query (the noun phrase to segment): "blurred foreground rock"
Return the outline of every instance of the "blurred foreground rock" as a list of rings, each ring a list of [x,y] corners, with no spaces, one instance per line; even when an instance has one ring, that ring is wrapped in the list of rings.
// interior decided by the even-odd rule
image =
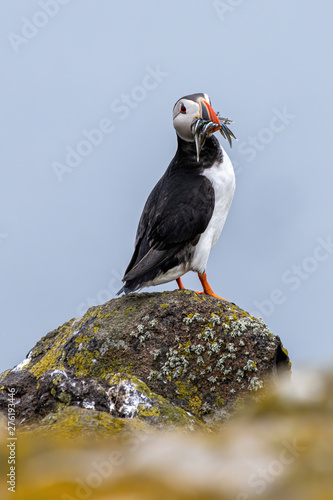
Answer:
[[[333,496],[333,375],[312,373],[308,370],[292,376],[292,383],[282,380],[278,387],[271,387],[265,400],[248,406],[242,413],[210,433],[198,431],[190,433],[161,431],[152,433],[143,429],[134,435],[129,430],[119,438],[88,439],[54,440],[46,435],[41,439],[31,433],[18,434],[16,467],[17,479],[15,496],[5,488],[5,480],[0,484],[1,499],[14,498],[20,500],[176,500],[330,500]],[[2,479],[9,473],[7,439],[7,422],[0,419],[0,471]],[[89,410],[77,409],[83,414]]]
[[[126,430],[150,431],[157,428],[180,429],[192,431],[196,429],[210,430],[213,424],[229,418],[236,411],[245,407],[248,400],[258,400],[262,397],[265,385],[277,380],[280,372],[290,370],[290,361],[279,337],[271,334],[263,322],[253,317],[233,304],[185,290],[172,292],[135,294],[110,301],[99,307],[93,307],[81,318],[72,320],[43,337],[29,353],[26,359],[15,368],[4,373],[1,380],[0,410],[6,415],[8,388],[15,388],[17,426],[32,429],[34,433],[72,437],[78,435],[96,436],[113,435]]]

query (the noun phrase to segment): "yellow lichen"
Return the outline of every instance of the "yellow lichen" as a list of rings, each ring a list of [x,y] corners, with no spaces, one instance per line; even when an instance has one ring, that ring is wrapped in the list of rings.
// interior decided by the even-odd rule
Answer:
[[[197,392],[197,388],[190,385],[190,381],[187,383],[179,381],[176,381],[175,384],[177,388],[178,393],[177,397],[181,399],[185,399],[188,400],[193,394],[193,393]]]
[[[129,419],[116,418],[104,412],[98,412],[94,410],[68,406],[61,404],[57,412],[50,414],[41,421],[37,428],[29,429],[25,431],[21,431],[21,437],[30,436],[34,439],[38,436],[46,436],[49,438],[53,438],[59,441],[63,439],[70,439],[72,443],[74,438],[89,438],[96,441],[100,439],[104,441],[108,437],[120,435],[123,431],[127,431],[131,430],[141,432],[151,428],[137,418]]]
[[[93,364],[93,360],[99,356],[99,351],[90,352],[85,351],[87,352],[77,353],[72,357],[68,359],[68,364],[71,366],[75,366],[76,370],[75,375],[78,376],[86,376],[91,369]]]
[[[138,407],[138,416],[141,417],[156,417],[160,415],[160,413],[159,409],[155,407],[147,408],[143,404],[139,404]]]
[[[136,311],[136,308],[134,307],[129,307],[123,310],[123,314],[126,314],[132,311]]]
[[[75,344],[77,348],[81,343],[84,347],[85,346],[90,342],[91,339],[92,338],[86,335],[80,334],[82,335],[78,335],[75,339]]]
[[[69,405],[71,401],[71,395],[63,392],[59,395],[59,399],[63,404],[68,405]]]
[[[191,413],[195,414],[193,415],[198,415],[201,413],[202,405],[202,400],[197,396],[191,396],[189,400],[189,405]]]
[[[288,365],[291,369],[292,365],[292,364],[289,358],[289,354],[287,349],[282,345],[281,344],[281,348],[283,352],[288,358]]]
[[[55,369],[64,370],[65,368],[60,358],[63,353],[62,347],[68,340],[68,336],[72,333],[67,322],[67,324],[60,329],[58,334],[54,341],[53,345],[47,350],[42,358],[34,365],[29,369],[30,373],[31,373],[38,379],[44,374],[46,370],[53,370]]]
[[[179,344],[179,351],[185,358],[190,356],[190,349],[192,344],[190,339],[187,342],[183,344]]]
[[[206,298],[202,295],[198,295],[197,293],[191,297],[190,300],[190,301],[194,301],[199,302],[206,301]]]
[[[219,395],[217,392],[217,398],[215,402],[215,406],[219,408],[220,407],[224,405],[224,398],[220,396]]]
[[[281,348],[285,355],[289,357],[289,354],[287,349],[283,346],[281,346]]]

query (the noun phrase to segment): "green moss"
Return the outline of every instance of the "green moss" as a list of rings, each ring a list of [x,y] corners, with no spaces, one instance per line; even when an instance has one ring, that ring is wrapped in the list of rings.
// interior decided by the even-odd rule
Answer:
[[[165,308],[169,307],[169,304],[165,303],[166,304],[161,304],[160,306],[161,308]]]

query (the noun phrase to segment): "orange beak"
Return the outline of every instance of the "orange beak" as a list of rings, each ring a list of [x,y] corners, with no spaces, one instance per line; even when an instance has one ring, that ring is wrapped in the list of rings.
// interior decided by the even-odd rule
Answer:
[[[201,117],[206,120],[208,120],[214,123],[216,123],[216,127],[215,127],[209,131],[213,133],[219,130],[221,126],[220,122],[215,112],[209,103],[203,99],[200,99]]]

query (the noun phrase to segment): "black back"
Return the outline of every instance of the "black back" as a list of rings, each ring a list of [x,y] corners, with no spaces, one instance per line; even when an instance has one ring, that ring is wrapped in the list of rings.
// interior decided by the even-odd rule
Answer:
[[[201,235],[205,230],[211,218],[214,209],[215,199],[214,190],[212,184],[202,173],[217,161],[222,161],[222,152],[217,139],[213,136],[208,137],[200,155],[200,161],[197,162],[196,148],[194,143],[185,141],[178,136],[178,146],[176,154],[165,173],[153,189],[147,200],[138,225],[134,253],[125,273],[123,281],[126,281],[124,288],[126,292],[140,288],[146,282],[158,275],[162,268],[164,272],[176,265],[176,255],[188,245],[196,245]]]

